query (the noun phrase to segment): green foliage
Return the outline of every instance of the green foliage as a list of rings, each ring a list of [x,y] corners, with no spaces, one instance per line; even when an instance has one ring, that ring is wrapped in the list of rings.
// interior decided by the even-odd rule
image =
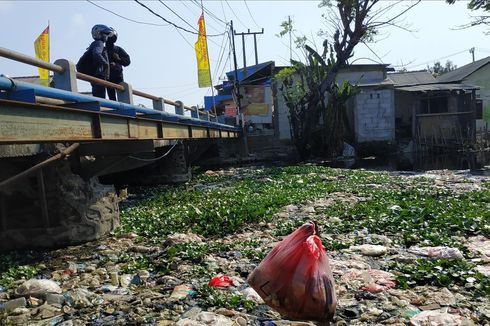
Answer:
[[[121,253],[118,257],[116,263],[118,263],[121,272],[125,274],[129,274],[137,272],[144,269],[147,270],[152,271],[154,268],[152,260],[148,257],[144,255],[131,255],[127,253]]]
[[[40,268],[36,265],[31,266],[29,265],[20,265],[13,259],[7,255],[8,256],[3,256],[0,262],[0,287],[8,290],[15,287],[15,281],[22,279],[27,280],[36,276],[40,272]]]
[[[293,31],[293,22],[290,20],[286,20],[282,22],[281,21],[280,28],[281,26],[281,31],[275,36],[282,37],[289,33]]]
[[[467,5],[469,9],[473,10],[477,10],[482,9],[486,11],[490,11],[490,2],[486,0],[470,0]],[[453,4],[457,1],[455,0],[446,0],[448,3]]]
[[[432,260],[419,259],[414,263],[408,264],[396,262],[390,263],[390,269],[396,272],[398,287],[405,289],[420,285],[432,285],[442,287],[447,287],[451,285],[457,285],[468,288],[468,290],[474,289],[475,294],[485,297],[490,296],[490,279],[475,270],[476,266],[463,260],[446,260],[448,259]]]
[[[370,233],[399,235],[395,240],[406,247],[415,244],[461,246],[460,237],[482,234],[490,237],[490,213],[487,208],[490,203],[490,191],[486,186],[483,190],[459,194],[450,191],[434,189],[429,179],[405,179],[384,174],[361,171],[343,171],[315,166],[290,166],[292,167],[266,169],[238,180],[232,177],[221,178],[222,184],[205,191],[197,191],[195,183],[184,187],[166,189],[156,193],[154,197],[122,211],[121,217],[122,225],[120,232],[135,232],[156,243],[162,242],[169,233],[191,231],[209,237],[219,237],[236,232],[251,223],[266,222],[284,205],[297,204],[338,191],[351,192],[357,196],[370,199],[350,205],[339,202],[325,208],[318,214],[340,218],[341,222],[328,222],[329,233],[338,234],[347,233],[367,228]],[[208,253],[231,250],[243,250],[254,248],[253,244],[239,246],[235,244],[226,247],[209,243],[207,248],[195,243],[178,246],[172,250],[189,259],[198,259]],[[302,221],[280,221],[275,235],[285,235],[293,231]],[[262,181],[266,175],[268,181]],[[393,209],[394,204],[400,208]]]
[[[199,306],[204,308],[215,307],[222,307],[235,310],[240,308],[244,308],[248,311],[254,310],[257,304],[253,301],[247,300],[241,295],[232,293],[225,289],[219,289],[212,287],[208,285],[204,285],[196,289],[197,291],[196,298],[199,302]]]
[[[316,176],[290,174],[293,168],[287,168],[267,170],[271,175],[272,182],[262,182],[255,180],[262,178],[262,173],[239,180],[234,180],[225,187],[215,188],[205,191],[195,190],[193,185],[165,189],[157,193],[151,198],[142,202],[138,205],[122,210],[121,215],[121,222],[122,226],[119,232],[127,233],[134,232],[157,243],[161,242],[166,234],[177,232],[186,232],[190,230],[194,232],[208,237],[221,236],[235,232],[247,224],[271,220],[273,213],[283,206],[292,203],[298,203],[312,197],[317,197],[332,187],[324,183]]]
[[[438,61],[434,63],[435,64],[431,67],[428,67],[428,71],[432,73],[434,76],[438,76],[443,74],[454,70],[457,69],[457,66],[453,64],[453,62],[449,60],[447,60],[444,66]]]

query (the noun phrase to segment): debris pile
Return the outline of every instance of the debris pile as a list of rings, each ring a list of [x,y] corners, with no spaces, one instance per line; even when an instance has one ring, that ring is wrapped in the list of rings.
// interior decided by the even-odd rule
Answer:
[[[112,236],[102,240],[47,252],[3,253],[0,257],[0,324],[15,325],[269,325],[315,325],[308,321],[289,321],[267,306],[257,292],[247,284],[246,279],[276,244],[307,220],[315,220],[329,257],[337,294],[336,325],[481,325],[490,324],[490,224],[488,213],[490,198],[490,184],[487,179],[449,171],[435,172],[419,176],[342,170],[313,166],[278,168],[242,168],[207,172],[185,186],[139,190],[138,198],[129,191],[128,200],[123,208],[121,229]]]

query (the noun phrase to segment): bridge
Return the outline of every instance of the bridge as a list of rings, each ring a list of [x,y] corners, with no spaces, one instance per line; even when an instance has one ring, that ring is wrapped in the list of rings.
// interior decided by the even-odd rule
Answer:
[[[118,195],[115,188],[130,184],[154,184],[184,181],[190,179],[190,163],[199,161],[200,157],[239,155],[241,131],[238,127],[219,123],[215,115],[192,106],[135,90],[129,83],[116,84],[77,72],[73,63],[63,58],[50,63],[0,47],[0,57],[50,70],[53,75],[50,87],[29,83],[0,74],[0,249],[31,247],[52,247],[88,241],[105,235],[118,225]],[[78,93],[78,80],[94,83],[116,90],[118,102]],[[151,100],[152,108],[133,104],[136,96]]]

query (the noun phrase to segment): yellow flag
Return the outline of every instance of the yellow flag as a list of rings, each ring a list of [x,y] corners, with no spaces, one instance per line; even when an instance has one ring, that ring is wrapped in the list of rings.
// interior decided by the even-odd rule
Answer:
[[[199,29],[199,34],[197,42],[195,44],[195,48],[197,61],[198,75],[198,85],[200,88],[209,87],[212,85],[211,80],[209,60],[207,46],[204,17],[205,16],[201,15],[198,21]]]
[[[36,58],[42,60],[46,62],[50,62],[49,53],[49,25],[37,38],[34,43]],[[45,86],[49,86],[49,71],[40,67],[39,69],[40,84]]]

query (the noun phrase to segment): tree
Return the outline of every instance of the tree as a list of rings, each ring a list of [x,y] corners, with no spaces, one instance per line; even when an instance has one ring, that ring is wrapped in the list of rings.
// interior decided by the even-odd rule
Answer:
[[[397,27],[399,18],[421,1],[412,1],[393,14],[389,14],[406,2],[398,1],[387,5],[379,0],[323,0],[319,6],[325,8],[330,14],[324,16],[329,24],[333,27],[331,37],[323,42],[323,51],[321,55],[308,46],[304,46],[307,59],[307,63],[292,62],[294,68],[280,76],[287,104],[290,110],[291,125],[293,130],[293,139],[300,154],[304,159],[311,155],[334,156],[339,154],[343,147],[344,133],[345,105],[347,100],[354,93],[352,88],[349,84],[339,85],[334,82],[339,69],[348,65],[348,60],[354,55],[354,49],[358,44],[374,41],[380,29],[387,27]],[[293,30],[291,26],[282,24],[288,31]],[[295,73],[299,81],[295,82],[293,77]]]
[[[457,66],[453,64],[453,62],[449,60],[447,60],[444,66],[438,61],[434,63],[433,67],[429,67],[426,69],[436,77],[453,70],[457,69]]]
[[[472,21],[469,23],[461,26],[459,27],[463,29],[479,25],[486,25],[490,26],[490,15],[479,15],[475,16],[472,16]],[[471,11],[482,10],[488,12],[490,12],[490,1],[486,0],[470,0],[467,6]],[[450,4],[454,4],[457,0],[446,0],[446,2]]]

